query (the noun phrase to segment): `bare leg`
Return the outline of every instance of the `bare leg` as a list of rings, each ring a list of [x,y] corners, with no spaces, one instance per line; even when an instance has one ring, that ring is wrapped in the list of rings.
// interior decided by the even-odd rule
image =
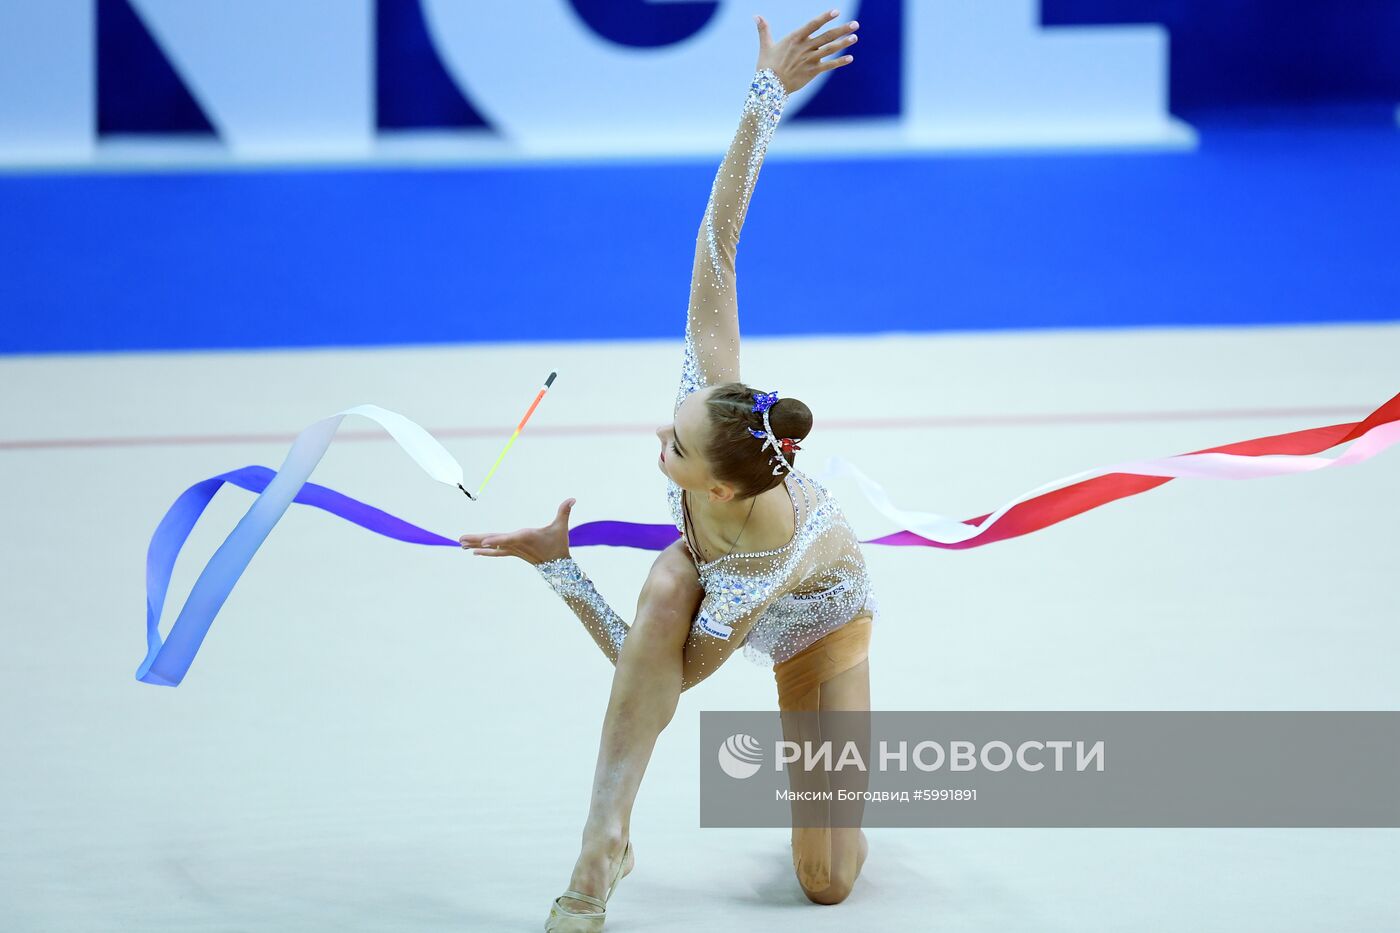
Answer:
[[[659,555],[640,594],[636,616],[618,658],[603,727],[587,821],[583,830],[581,851],[568,887],[581,892],[602,898],[629,839],[631,810],[658,735],[672,719],[682,687],[685,643],[703,594],[693,563],[679,540]],[[576,912],[593,912],[598,908],[572,898],[562,898],[562,905]]]

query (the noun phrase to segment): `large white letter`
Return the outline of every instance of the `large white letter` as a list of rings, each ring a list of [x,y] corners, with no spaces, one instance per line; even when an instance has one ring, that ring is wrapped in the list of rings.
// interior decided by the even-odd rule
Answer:
[[[1168,33],[1159,24],[1041,28],[1038,22],[1039,0],[908,0],[905,4],[903,84],[905,124],[912,140],[955,147],[1100,144],[1193,146],[1194,131],[1168,113]]]
[[[0,3],[0,159],[70,158],[91,156],[96,133],[95,104],[95,36],[94,0],[10,0]]]
[[[236,154],[279,155],[326,153],[368,153],[374,134],[372,0],[131,0],[142,19],[223,138]]]
[[[674,45],[658,48],[622,48],[594,34],[564,0],[522,0],[518,2],[468,3],[457,0],[421,0],[431,37],[448,71],[490,123],[524,150],[540,153],[582,153],[639,154],[722,150],[738,126],[739,114],[757,56],[758,42],[752,4],[724,1],[712,19],[696,35]],[[766,0],[762,11],[776,41],[822,11],[809,0]],[[789,100],[784,114],[793,113],[829,76],[823,73]],[[857,18],[859,3],[850,0],[828,6],[842,11],[837,24]]]

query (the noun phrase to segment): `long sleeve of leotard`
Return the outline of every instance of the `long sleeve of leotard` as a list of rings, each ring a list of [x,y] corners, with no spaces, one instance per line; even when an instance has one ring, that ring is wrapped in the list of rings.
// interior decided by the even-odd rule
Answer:
[[[591,580],[570,556],[540,563],[536,568],[555,591],[575,613],[598,646],[612,663],[616,664],[624,641],[630,628],[599,593]]]
[[[740,123],[714,179],[706,208],[697,234],[690,291],[681,380],[675,406],[699,387],[739,380],[739,332],[735,263],[740,233],[758,174],[787,97],[785,87],[770,68],[755,73],[744,102]]]

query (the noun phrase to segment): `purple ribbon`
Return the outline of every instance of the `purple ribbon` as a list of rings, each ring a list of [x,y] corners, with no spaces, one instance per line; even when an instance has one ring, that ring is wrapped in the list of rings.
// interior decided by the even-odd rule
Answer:
[[[138,676],[147,683],[176,686],[201,644],[216,607],[201,624],[173,626],[164,642],[158,627],[176,559],[192,530],[218,490],[227,483],[260,495],[278,473],[266,466],[251,465],[209,478],[190,486],[174,502],[155,529],[148,548],[146,572],[148,656]],[[407,543],[432,546],[460,547],[459,541],[434,533],[330,488],[306,481],[291,501],[323,510],[374,533]],[[680,536],[673,525],[601,521],[582,524],[569,531],[570,546],[606,545],[661,551]]]

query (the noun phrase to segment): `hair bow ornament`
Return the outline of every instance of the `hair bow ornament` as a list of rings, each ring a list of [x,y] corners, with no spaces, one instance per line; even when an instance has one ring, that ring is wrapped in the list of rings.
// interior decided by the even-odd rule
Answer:
[[[751,410],[755,412],[765,412],[773,406],[778,401],[778,393],[776,391],[768,393],[755,393],[755,404]]]

